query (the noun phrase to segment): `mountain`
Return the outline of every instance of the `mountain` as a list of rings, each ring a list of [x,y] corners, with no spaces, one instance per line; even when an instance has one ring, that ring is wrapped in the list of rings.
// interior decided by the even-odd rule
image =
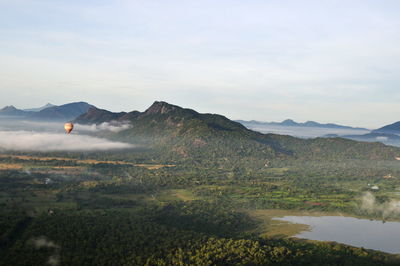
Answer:
[[[115,113],[105,110],[96,108],[97,107],[90,107],[87,112],[82,114],[75,119],[74,122],[80,124],[100,124],[104,122],[116,120],[117,120],[128,113],[125,112]]]
[[[383,127],[375,130],[372,132],[377,133],[381,133],[396,134],[400,135],[400,121],[394,123]]]
[[[34,112],[38,112],[47,108],[51,107],[55,107],[57,105],[55,105],[48,103],[47,104],[41,107],[35,108],[25,109],[22,111]]]
[[[109,137],[116,140],[122,140],[158,150],[169,158],[176,157],[189,159],[194,162],[207,160],[211,164],[229,163],[233,166],[242,163],[247,163],[257,167],[264,167],[267,161],[278,159],[288,160],[292,159],[309,160],[377,159],[394,160],[400,153],[400,149],[393,147],[386,146],[380,143],[367,143],[339,138],[300,139],[295,137],[270,134],[264,134],[248,129],[240,123],[230,120],[222,115],[214,114],[202,114],[190,109],[183,108],[163,102],[155,102],[146,111],[142,112],[135,111],[127,114],[113,113],[102,110],[92,110],[78,117],[73,121],[84,124],[109,122],[113,120],[120,121],[128,121],[132,124],[131,128],[115,133],[110,133]]]
[[[0,110],[0,115],[7,116],[26,116],[30,114],[30,112],[18,109],[11,105],[9,106],[7,106],[1,109]]]
[[[124,112],[115,113],[107,110],[99,109],[95,107],[90,107],[87,112],[77,117],[74,121],[74,123],[81,124],[100,124],[104,122],[117,121],[122,121],[120,122],[129,121],[134,119],[141,113],[137,111],[128,112],[130,113]]]
[[[369,130],[365,128],[355,127],[354,127],[339,125],[331,123],[323,124],[313,121],[309,121],[302,123],[295,122],[295,121],[291,119],[288,119],[281,122],[262,122],[253,120],[249,121],[241,120],[236,120],[236,122],[238,122],[242,124],[247,127],[251,127],[263,125],[266,126],[270,125],[277,126],[282,126],[301,127],[315,127],[322,128],[343,129],[348,129],[365,130]]]
[[[85,102],[74,102],[76,103],[71,103],[58,106],[54,106],[46,108],[40,111],[31,113],[29,116],[29,118],[37,120],[59,120],[66,121],[74,119],[82,114],[86,113],[90,108],[95,107]]]
[[[85,102],[76,102],[58,106],[47,104],[42,107],[23,110],[18,109],[13,106],[7,106],[0,110],[0,115],[5,116],[9,116],[18,117],[25,120],[52,120],[65,121],[72,120],[81,115],[85,113],[91,108],[95,108],[96,107]]]
[[[278,124],[286,126],[299,126],[297,125],[299,124],[294,121],[290,119],[287,119],[283,121],[280,123],[276,123]]]

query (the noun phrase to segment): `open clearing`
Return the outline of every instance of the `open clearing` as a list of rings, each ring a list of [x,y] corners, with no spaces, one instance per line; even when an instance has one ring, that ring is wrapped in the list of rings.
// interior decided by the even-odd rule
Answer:
[[[295,215],[294,211],[292,211],[268,209],[264,210],[249,210],[245,211],[250,215],[250,217],[254,219],[260,223],[258,227],[254,231],[260,234],[260,236],[269,237],[280,237],[284,238],[286,237],[290,237],[304,231],[309,230],[309,228],[307,225],[299,224],[295,224],[288,222],[283,221],[273,220],[273,218],[280,217],[287,215]]]
[[[23,168],[23,165],[22,164],[6,163],[0,163],[0,170],[6,170],[21,169]]]
[[[176,190],[171,190],[172,195],[183,201],[192,201],[196,199],[196,198],[193,194],[193,193],[187,190],[183,189],[174,189]]]
[[[175,167],[175,165],[150,164],[136,164],[131,162],[119,161],[103,161],[90,159],[82,160],[72,158],[58,157],[40,157],[34,156],[18,155],[14,155],[0,154],[0,158],[11,158],[28,161],[28,160],[47,161],[54,161],[52,160],[61,161],[75,162],[79,164],[95,165],[100,164],[123,165],[128,165],[147,168],[147,169],[152,170],[156,170],[165,167]]]

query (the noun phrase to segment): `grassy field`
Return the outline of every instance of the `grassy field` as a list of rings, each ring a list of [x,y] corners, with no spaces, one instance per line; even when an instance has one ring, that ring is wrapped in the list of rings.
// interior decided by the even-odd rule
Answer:
[[[0,170],[4,170],[17,169],[21,169],[25,166],[23,164],[9,163],[0,163]]]
[[[289,215],[305,215],[306,212],[296,212],[284,210],[271,209],[273,210],[245,210],[253,219],[260,223],[258,226],[253,232],[258,234],[263,237],[272,237],[285,238],[293,236],[309,229],[308,225],[299,224],[295,224],[284,221],[274,220],[273,218],[286,216]]]
[[[16,155],[0,154],[0,158],[10,158],[17,159],[25,161],[42,161],[46,162],[51,161],[58,161],[73,162],[77,164],[90,165],[106,164],[115,165],[127,165],[132,166],[143,167],[150,170],[156,170],[165,167],[175,167],[175,165],[152,164],[139,164],[123,161],[112,161],[107,160],[107,161],[87,159],[83,160],[71,158],[55,157],[44,157],[34,156],[20,155]],[[71,166],[57,166],[57,168],[62,168],[67,169]],[[18,165],[16,164],[3,164],[12,167],[12,165]]]

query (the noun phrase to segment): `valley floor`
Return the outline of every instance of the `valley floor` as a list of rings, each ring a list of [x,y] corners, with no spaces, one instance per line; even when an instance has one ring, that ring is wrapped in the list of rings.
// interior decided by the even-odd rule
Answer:
[[[397,212],[383,212],[383,206],[398,199],[400,167],[390,162],[378,162],[373,165],[360,161],[326,164],[294,161],[271,168],[255,169],[230,168],[226,169],[204,165],[181,164],[177,162],[158,162],[139,154],[132,154],[124,161],[118,155],[90,154],[16,154],[0,154],[0,224],[2,265],[23,265],[29,262],[32,266],[53,262],[63,265],[103,264],[116,265],[163,265],[180,264],[211,265],[216,264],[297,265],[346,264],[351,262],[355,265],[377,265],[397,263],[397,256],[375,251],[333,243],[297,240],[289,237],[309,229],[306,225],[290,223],[273,219],[289,215],[319,215],[336,214],[387,220],[400,218]],[[363,201],[367,192],[371,203],[367,209]],[[380,186],[378,191],[371,190],[371,185]]]

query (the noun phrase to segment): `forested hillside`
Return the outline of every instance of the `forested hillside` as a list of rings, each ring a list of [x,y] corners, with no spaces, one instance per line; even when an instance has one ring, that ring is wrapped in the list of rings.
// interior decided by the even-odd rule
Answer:
[[[134,143],[158,150],[167,158],[189,160],[214,160],[218,163],[233,163],[251,161],[255,167],[262,167],[267,161],[282,160],[334,160],[338,161],[350,159],[383,160],[395,160],[396,156],[400,155],[400,149],[377,143],[369,143],[359,142],[338,138],[299,139],[294,137],[271,134],[263,134],[249,130],[239,123],[230,120],[223,116],[215,114],[202,114],[190,109],[186,109],[163,102],[156,102],[143,113],[136,111],[129,113],[112,113],[107,111],[92,109],[87,113],[78,117],[75,122],[84,124],[108,122],[113,121],[127,122],[131,123],[132,127],[115,134],[108,134],[107,137]]]

